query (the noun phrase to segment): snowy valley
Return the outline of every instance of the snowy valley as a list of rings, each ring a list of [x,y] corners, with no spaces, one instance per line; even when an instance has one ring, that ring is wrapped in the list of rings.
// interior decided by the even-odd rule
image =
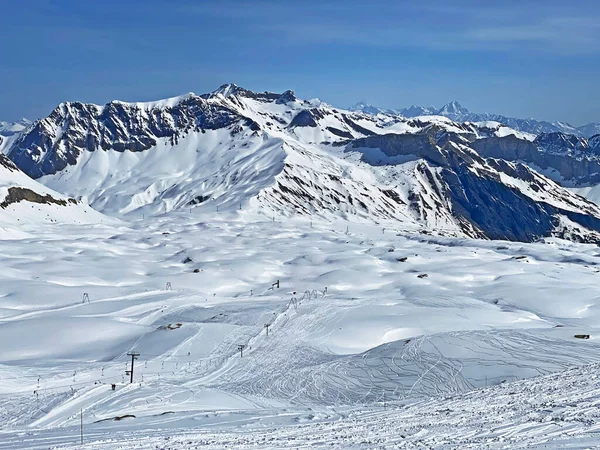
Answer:
[[[395,111],[339,109],[318,100],[299,100],[292,91],[256,93],[231,84],[210,92],[145,103],[111,102],[105,105],[61,103],[49,116],[0,135],[0,343],[0,448],[389,448],[531,448],[598,445],[599,345],[600,210],[595,193],[600,181],[600,139],[561,132],[535,133],[514,129],[498,121],[454,120],[439,112],[412,117]],[[132,351],[138,354],[131,379]],[[85,446],[79,445],[82,422]]]

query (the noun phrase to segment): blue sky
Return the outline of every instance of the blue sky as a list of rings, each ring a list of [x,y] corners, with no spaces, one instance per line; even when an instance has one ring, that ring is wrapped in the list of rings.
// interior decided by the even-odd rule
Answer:
[[[599,82],[600,68],[600,3],[596,0],[497,1],[445,0],[400,1],[310,0],[298,1],[118,0],[0,0],[0,120],[14,120],[22,117],[37,118],[48,114],[61,101],[107,102],[112,99],[144,101],[192,92],[206,93],[229,81],[256,91],[293,89],[301,98],[318,97],[341,108],[362,100],[384,107],[397,108],[415,104],[438,106],[455,99],[471,110],[496,112],[513,116],[567,121],[577,125],[600,120]]]

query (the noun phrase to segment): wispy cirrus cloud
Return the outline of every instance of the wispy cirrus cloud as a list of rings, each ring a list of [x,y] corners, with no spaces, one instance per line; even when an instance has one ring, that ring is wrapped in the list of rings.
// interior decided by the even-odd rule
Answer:
[[[600,52],[600,5],[584,2],[580,8],[569,7],[566,3],[549,1],[542,6],[526,2],[504,2],[497,4],[488,4],[466,0],[449,3],[436,0],[428,0],[416,3],[376,1],[370,2],[274,2],[261,0],[254,2],[229,1],[209,4],[180,4],[179,9],[185,13],[212,16],[226,22],[235,22],[257,34],[274,35],[292,45],[313,43],[385,47],[412,47],[443,51],[509,51],[526,46],[530,49],[549,53],[590,54]]]
[[[588,17],[541,17],[531,21],[514,24],[510,23],[499,25],[484,26],[471,28],[464,32],[464,37],[469,40],[480,42],[514,44],[535,44],[549,51],[588,53],[595,53],[600,51],[600,23],[595,19]]]

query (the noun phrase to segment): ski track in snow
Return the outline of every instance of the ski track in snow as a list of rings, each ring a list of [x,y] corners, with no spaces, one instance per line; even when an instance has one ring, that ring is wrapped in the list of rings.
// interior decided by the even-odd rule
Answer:
[[[354,447],[516,448],[522,446],[596,445],[599,347],[596,339],[599,253],[597,247],[550,239],[543,243],[528,244],[415,235],[394,225],[292,218],[271,220],[247,210],[214,212],[209,205],[135,222],[84,226],[43,225],[34,230],[23,226],[24,237],[3,242],[0,266],[0,448],[66,448],[77,443],[79,415],[83,409],[87,448],[221,448],[225,446],[277,448]],[[128,351],[139,351],[134,384],[127,384]],[[130,413],[137,418],[97,422]],[[588,340],[575,339],[574,334],[591,334]],[[269,289],[277,279],[282,287]],[[247,345],[241,358],[239,344]],[[270,323],[269,337],[263,327]]]

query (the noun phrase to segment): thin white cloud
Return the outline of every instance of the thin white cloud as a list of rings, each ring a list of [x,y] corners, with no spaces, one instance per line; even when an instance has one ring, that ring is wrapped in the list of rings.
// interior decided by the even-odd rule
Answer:
[[[562,52],[567,51],[579,53],[597,53],[600,49],[600,25],[596,20],[592,20],[588,17],[546,17],[533,22],[512,25],[480,27],[465,31],[465,38],[476,41],[494,43],[525,43],[543,48],[549,51],[553,50]]]
[[[600,7],[586,5],[578,11],[564,2],[547,2],[541,7],[535,7],[529,2],[487,3],[464,0],[450,3],[438,0],[424,0],[418,3],[373,1],[369,2],[314,2],[265,1],[239,2],[230,0],[217,3],[190,3],[179,5],[182,14],[194,14],[236,24],[258,36],[277,37],[288,45],[319,44],[334,44],[391,48],[420,48],[442,51],[504,51],[521,50],[524,44],[530,49],[550,53],[591,54],[600,52]]]

